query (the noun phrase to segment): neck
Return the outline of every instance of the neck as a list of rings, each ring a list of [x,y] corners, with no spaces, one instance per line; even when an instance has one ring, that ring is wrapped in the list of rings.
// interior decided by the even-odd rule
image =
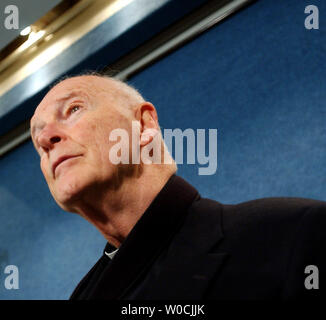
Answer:
[[[103,235],[109,243],[118,248],[125,239],[154,199],[164,186],[168,180],[175,172],[174,167],[164,170],[158,167],[153,169],[153,165],[148,166],[143,166],[141,175],[135,174],[123,177],[119,177],[120,182],[113,187],[108,187],[103,189],[99,192],[98,188],[93,189],[93,193],[87,192],[88,197],[83,197],[83,201],[76,206],[73,211],[79,214],[95,226]]]

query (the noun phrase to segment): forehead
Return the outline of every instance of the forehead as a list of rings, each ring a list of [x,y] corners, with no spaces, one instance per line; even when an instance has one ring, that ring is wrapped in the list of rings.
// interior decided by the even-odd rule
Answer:
[[[68,79],[61,82],[49,91],[37,107],[34,113],[32,120],[36,119],[46,111],[51,111],[51,109],[56,107],[59,104],[69,99],[74,97],[79,96],[90,99],[94,99],[98,95],[100,91],[103,91],[103,80],[100,78],[92,76],[82,76]]]

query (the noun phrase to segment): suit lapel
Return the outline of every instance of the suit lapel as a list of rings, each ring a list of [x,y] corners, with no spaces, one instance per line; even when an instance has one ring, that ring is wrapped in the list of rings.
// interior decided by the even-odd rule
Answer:
[[[184,222],[183,228],[177,233],[165,252],[160,257],[152,267],[150,274],[147,278],[147,282],[134,298],[141,299],[149,299],[153,300],[160,299],[200,299],[204,297],[205,293],[209,286],[213,277],[216,276],[220,268],[223,264],[228,254],[221,252],[216,252],[219,244],[223,240],[223,235],[221,225],[221,205],[214,201],[207,199],[202,199],[194,203]]]

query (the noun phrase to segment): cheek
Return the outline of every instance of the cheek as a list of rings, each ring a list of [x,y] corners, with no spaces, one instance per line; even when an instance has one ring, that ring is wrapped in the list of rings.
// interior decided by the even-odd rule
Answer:
[[[110,132],[111,131],[107,128],[102,127],[97,129],[96,134],[94,140],[94,146],[99,157],[99,161],[104,165],[109,163],[109,152],[112,142],[109,141]]]
[[[117,127],[113,128],[108,126],[106,127],[102,127],[97,129],[96,134],[95,143],[94,147],[97,149],[95,151],[98,157],[97,159],[102,169],[104,174],[107,174],[107,172],[112,172],[112,170],[118,166],[112,162],[110,158],[110,152],[111,148],[115,146],[117,143],[121,144],[121,138],[116,139],[118,140],[112,139],[113,137],[111,134],[111,142],[110,139],[110,135],[112,132],[112,130],[117,129]]]
[[[48,168],[48,164],[46,160],[43,158],[41,158],[40,165],[41,170],[47,182],[49,179]]]
[[[109,143],[109,134],[107,128],[103,128],[102,126],[91,125],[86,128],[81,128],[77,137],[76,136],[76,141],[87,149],[97,149],[102,148]]]
[[[110,131],[108,127],[103,124],[99,125],[91,123],[86,126],[80,126],[80,128],[76,128],[76,133],[77,133],[74,137],[75,142],[83,147],[87,155],[86,158],[86,162],[91,166],[96,168],[96,171],[103,167],[109,160],[109,148],[110,144],[109,137]]]
[[[115,119],[114,120],[112,116],[110,119],[88,119],[87,123],[84,122],[76,124],[74,128],[76,142],[84,147],[87,151],[88,155],[88,159],[92,165],[98,166],[103,169],[108,166],[109,169],[110,159],[110,148],[118,141],[110,141],[110,135],[113,130],[118,128],[125,129],[128,133],[130,125],[128,121],[123,118]]]

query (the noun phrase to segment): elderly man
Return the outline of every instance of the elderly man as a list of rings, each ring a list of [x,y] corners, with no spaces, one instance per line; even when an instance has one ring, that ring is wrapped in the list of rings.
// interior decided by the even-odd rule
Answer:
[[[107,240],[103,255],[79,284],[70,299],[202,299],[237,300],[321,298],[325,296],[326,278],[325,257],[326,203],[321,201],[295,198],[276,198],[256,200],[236,205],[224,205],[212,200],[201,198],[195,188],[176,175],[176,165],[167,151],[161,134],[155,107],[144,99],[136,90],[124,83],[109,77],[93,75],[73,77],[62,81],[49,91],[37,108],[31,122],[31,132],[34,145],[40,156],[41,168],[52,195],[60,207],[67,211],[79,214],[95,226]],[[138,124],[137,137],[121,146],[128,151],[128,161],[113,161],[111,152],[117,142],[109,138],[113,131],[119,129],[127,133],[129,137],[135,136],[132,123]],[[153,161],[153,150],[142,151],[162,146],[160,154],[165,161]],[[139,158],[139,152],[142,156],[140,161],[131,161]]]

